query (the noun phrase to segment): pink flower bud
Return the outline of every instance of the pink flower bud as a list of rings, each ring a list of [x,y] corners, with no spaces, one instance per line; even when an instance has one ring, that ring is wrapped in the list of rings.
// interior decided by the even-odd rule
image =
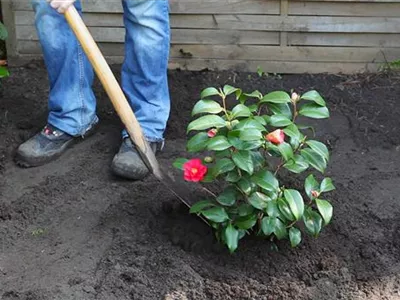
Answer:
[[[300,97],[297,93],[293,92],[295,93],[292,93],[291,97],[292,101],[298,101]]]
[[[212,138],[216,136],[217,132],[218,132],[217,129],[210,129],[207,133],[208,137]]]
[[[312,191],[311,192],[312,197],[316,198],[319,197],[320,193],[317,191],[314,190]]]
[[[267,135],[266,134],[266,139],[270,142],[276,145],[279,145],[283,143],[284,141],[285,135],[283,130],[279,129],[276,130],[272,132]]]

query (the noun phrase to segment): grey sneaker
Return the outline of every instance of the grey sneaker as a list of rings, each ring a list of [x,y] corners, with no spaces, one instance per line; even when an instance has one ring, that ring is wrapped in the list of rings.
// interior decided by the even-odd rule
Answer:
[[[135,146],[132,142],[130,138],[124,138],[121,145],[118,153],[114,157],[111,167],[112,171],[118,176],[134,180],[140,180],[145,178],[149,174],[149,170],[145,164],[142,160],[138,151]],[[158,150],[161,150],[160,143],[150,142],[150,146],[155,154],[156,154]]]
[[[94,132],[96,123],[92,125],[85,134],[84,136],[74,137],[48,124],[47,124],[42,131],[38,133],[27,141],[20,145],[15,156],[15,161],[19,166],[27,168],[30,167],[34,167],[43,165],[55,160],[59,157],[71,146]]]

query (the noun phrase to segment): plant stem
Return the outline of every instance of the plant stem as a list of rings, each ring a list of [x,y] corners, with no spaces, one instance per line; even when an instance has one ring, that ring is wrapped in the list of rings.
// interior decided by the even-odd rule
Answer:
[[[217,195],[216,195],[211,191],[208,189],[204,187],[201,188],[211,195],[216,198],[217,198]]]
[[[297,109],[297,101],[293,101],[292,104],[293,102],[293,111],[294,109],[293,114],[293,122],[294,124],[297,117],[298,114]]]

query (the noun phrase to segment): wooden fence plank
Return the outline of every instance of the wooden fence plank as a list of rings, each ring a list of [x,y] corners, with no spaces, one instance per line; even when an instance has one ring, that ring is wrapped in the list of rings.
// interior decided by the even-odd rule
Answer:
[[[8,31],[8,37],[6,42],[6,46],[7,54],[10,58],[16,55],[17,44],[17,40],[15,28],[16,28],[12,3],[8,1],[4,2],[2,2],[1,9],[4,23]]]
[[[289,41],[289,45],[296,46],[313,46],[346,47],[400,47],[400,33],[385,34],[365,33],[309,33],[297,32],[295,33],[290,33],[288,37]]]
[[[289,10],[289,15],[299,15],[322,16],[341,16],[384,17],[400,17],[400,3],[359,3],[337,2],[310,2],[290,1]]]
[[[400,58],[400,48],[389,48],[385,49],[375,48],[358,48],[346,47],[342,48],[302,47],[257,46],[240,46],[204,45],[178,45],[171,45],[170,54],[171,58],[199,59],[224,60],[278,61],[287,62],[300,62],[355,63],[363,63],[367,62],[374,63],[384,63],[393,60]],[[99,47],[106,56],[124,56],[124,48],[122,43],[99,43]],[[41,54],[41,49],[38,42],[32,41],[21,41],[18,50],[20,54]]]

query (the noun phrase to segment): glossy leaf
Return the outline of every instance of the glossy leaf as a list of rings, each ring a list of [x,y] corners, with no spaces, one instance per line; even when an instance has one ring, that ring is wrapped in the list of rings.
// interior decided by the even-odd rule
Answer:
[[[301,195],[297,190],[291,189],[285,189],[284,192],[284,196],[289,206],[292,213],[296,220],[298,220],[303,216],[304,210],[304,203],[303,199]]]
[[[274,233],[275,235],[278,239],[279,240],[286,238],[288,234],[288,232],[285,225],[280,219],[276,218],[275,223]]]
[[[235,168],[235,164],[234,163],[231,159],[225,158],[218,160],[214,168],[214,176],[217,176],[224,173],[231,171]]]
[[[316,212],[310,208],[304,211],[303,221],[305,225],[306,231],[311,235],[315,237],[317,237],[319,234],[322,228],[322,223],[323,221],[320,215]]]
[[[230,144],[225,136],[218,136],[211,138],[207,143],[207,149],[209,150],[218,151],[222,151],[227,149],[231,147],[232,145]]]
[[[190,139],[187,143],[187,148],[188,152],[198,152],[202,151],[206,148],[209,138],[206,132],[199,132],[191,138]]]
[[[260,140],[262,137],[262,132],[257,129],[249,129],[245,130],[241,130],[240,133],[240,139],[243,141],[253,141]]]
[[[290,171],[297,174],[303,172],[309,168],[309,164],[303,157],[299,155],[295,155],[294,157],[285,164],[284,165],[285,168]]]
[[[241,191],[247,195],[250,195],[253,189],[252,183],[248,178],[244,177],[242,177],[241,180],[239,180],[237,184]]]
[[[260,147],[263,143],[264,142],[260,139],[261,140],[247,141],[243,141],[240,137],[243,131],[241,130],[233,130],[228,133],[228,140],[230,144],[234,147],[239,150],[252,150]]]
[[[7,68],[2,66],[0,66],[0,78],[8,77],[10,74]]]
[[[8,37],[8,32],[4,24],[0,22],[0,40],[6,40]]]
[[[224,235],[226,244],[231,254],[232,253],[238,248],[239,235],[239,232],[235,227],[230,224],[225,228]]]
[[[289,230],[289,236],[290,242],[292,247],[296,247],[301,241],[301,231],[298,229],[294,227],[291,227]]]
[[[240,89],[233,87],[229,85],[225,85],[223,88],[223,91],[226,96],[227,96],[236,92],[240,90]]]
[[[329,159],[329,153],[328,149],[325,144],[322,143],[318,141],[312,140],[308,140],[306,143],[308,146],[316,152],[319,153],[327,162]]]
[[[178,158],[173,162],[173,166],[178,169],[183,170],[183,165],[189,160],[185,158]]]
[[[263,132],[264,131],[266,131],[265,127],[259,122],[255,119],[243,119],[245,120],[241,120],[234,128],[234,130],[241,130],[256,129]]]
[[[254,169],[253,161],[251,156],[250,151],[246,151],[240,150],[241,151],[234,152],[232,155],[232,159],[238,168],[245,171],[252,176]]]
[[[278,104],[286,103],[290,103],[291,101],[291,99],[288,93],[281,91],[276,91],[269,93],[263,97],[260,103],[280,103]]]
[[[238,193],[235,187],[231,186],[227,188],[216,198],[217,202],[225,206],[231,206],[236,203],[236,198]]]
[[[248,107],[242,104],[238,104],[232,109],[231,114],[231,118],[246,117],[248,117],[252,115],[252,114]]]
[[[275,176],[269,171],[267,170],[262,170],[253,175],[252,179],[257,185],[266,190],[271,192],[275,192],[279,187],[279,183]]]
[[[246,96],[250,98],[256,98],[260,99],[264,96],[257,90],[256,90],[251,93],[245,93]]]
[[[326,104],[324,100],[318,92],[314,90],[307,92],[301,96],[302,101],[303,100],[307,100],[312,101],[321,106],[326,106]]]
[[[238,170],[232,170],[234,171],[230,171],[227,175],[225,179],[228,183],[229,182],[235,183],[239,181],[241,177],[240,176],[237,171]]]
[[[202,99],[206,98],[210,96],[219,95],[219,91],[215,88],[214,87],[210,87],[205,89],[201,92],[201,97]]]
[[[280,212],[286,220],[294,221],[296,218],[293,214],[291,210],[289,205],[285,199],[281,198],[277,200],[277,204]]]
[[[202,130],[211,128],[215,127],[218,128],[225,127],[226,123],[224,119],[223,120],[220,116],[212,115],[207,115],[199,118],[189,123],[188,127],[187,132],[189,132],[193,130]]]
[[[247,230],[251,228],[253,228],[257,221],[257,215],[253,214],[251,214],[246,216],[237,218],[234,223],[237,228]]]
[[[321,183],[320,187],[320,191],[323,192],[328,192],[330,191],[335,190],[335,186],[333,185],[332,180],[331,178],[325,178]]]
[[[289,104],[285,103],[285,104],[274,103],[270,103],[269,102],[268,107],[273,113],[274,114],[280,114],[285,116],[289,119],[293,118],[292,117],[292,112],[290,107]]]
[[[228,220],[230,218],[223,207],[218,207],[218,206],[207,210],[203,210],[202,213],[203,216],[209,220],[216,223],[221,223]]]
[[[275,114],[277,115],[272,115],[269,121],[270,125],[276,127],[284,127],[292,124],[292,121],[284,115],[280,114]]]
[[[281,154],[285,161],[287,161],[291,159],[294,155],[292,147],[288,143],[284,142],[278,146],[278,148]]]
[[[319,184],[315,178],[313,174],[311,174],[306,178],[305,183],[305,191],[307,195],[310,199],[311,199],[315,198],[312,196],[312,191],[315,191],[319,192]]]
[[[260,192],[256,192],[252,194],[251,195],[248,200],[251,205],[255,208],[261,210],[263,210],[267,208],[269,200],[270,201],[272,200],[267,196],[264,194]]]
[[[267,236],[271,235],[275,230],[276,222],[277,218],[275,217],[267,216],[269,217],[264,217],[261,222],[261,229],[263,233]]]
[[[197,102],[193,108],[192,112],[192,116],[203,113],[216,114],[220,113],[223,109],[220,104],[215,101],[211,100],[201,100]]]
[[[300,152],[303,157],[309,164],[322,173],[324,173],[327,165],[325,159],[318,153],[311,149],[307,148],[306,149],[302,149]]]
[[[242,216],[247,216],[253,214],[254,210],[254,209],[251,205],[247,204],[241,204],[238,208],[238,212],[239,216],[244,217]]]
[[[325,225],[329,224],[333,215],[333,208],[331,204],[327,201],[326,200],[316,199],[316,203],[318,210],[320,213],[324,221]]]
[[[273,200],[269,202],[268,201],[267,210],[267,214],[272,217],[278,217],[280,214],[280,212],[278,207],[277,200]]]
[[[209,200],[204,200],[202,201],[197,202],[193,205],[192,205],[190,209],[190,213],[198,213],[205,209],[206,208],[214,207],[215,205],[215,203]]]
[[[329,111],[326,107],[317,105],[318,104],[311,103],[307,103],[300,108],[299,113],[299,114],[303,116],[312,118],[317,119],[322,119],[327,118],[330,116]]]

